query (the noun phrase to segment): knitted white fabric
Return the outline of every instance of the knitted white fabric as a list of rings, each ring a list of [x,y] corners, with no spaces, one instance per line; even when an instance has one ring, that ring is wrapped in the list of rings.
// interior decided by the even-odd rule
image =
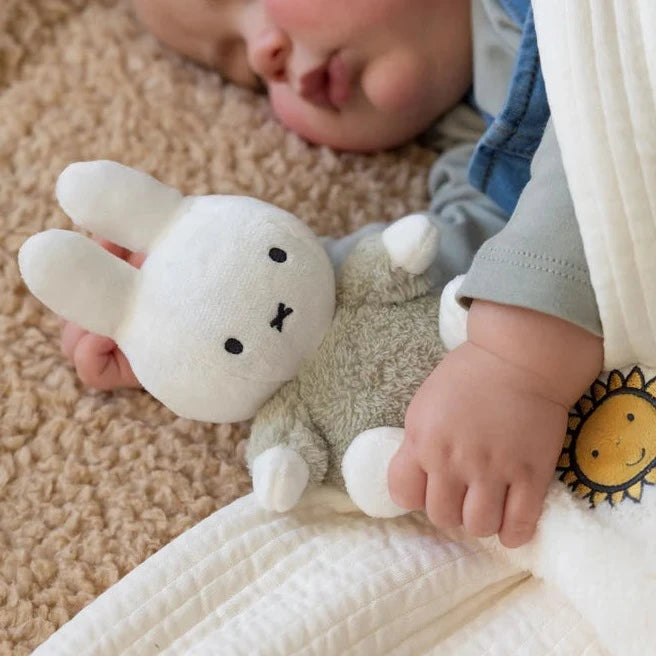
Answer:
[[[581,232],[604,331],[606,369],[637,363],[652,366],[656,363],[656,42],[656,4],[651,0],[537,0],[533,3],[542,66],[554,123]]]

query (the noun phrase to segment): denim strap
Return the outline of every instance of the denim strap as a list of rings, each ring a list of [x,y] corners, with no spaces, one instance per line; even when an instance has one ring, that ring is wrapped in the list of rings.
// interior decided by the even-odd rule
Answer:
[[[519,197],[530,176],[531,161],[541,141],[550,113],[540,65],[532,8],[528,0],[499,0],[513,20],[522,20],[522,36],[505,106],[498,116],[493,119],[477,145],[471,160],[468,173],[470,183],[493,200],[509,214],[513,213]]]

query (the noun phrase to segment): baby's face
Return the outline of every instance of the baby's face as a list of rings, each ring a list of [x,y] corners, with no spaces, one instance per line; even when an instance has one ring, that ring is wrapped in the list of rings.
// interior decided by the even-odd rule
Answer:
[[[310,141],[345,150],[372,150],[395,146],[421,133],[432,121],[460,100],[471,83],[470,0],[185,0],[133,0],[140,18],[165,44],[217,70],[238,84],[255,87],[261,80],[268,89],[273,111],[283,124]]]

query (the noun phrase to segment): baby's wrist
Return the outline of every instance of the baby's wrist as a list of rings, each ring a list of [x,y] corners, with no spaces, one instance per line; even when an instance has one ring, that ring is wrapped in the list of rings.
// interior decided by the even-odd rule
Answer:
[[[587,389],[603,366],[603,343],[602,339],[576,325],[550,315],[523,308],[475,300],[469,312],[468,321],[468,335],[469,341],[511,365],[535,375],[542,394],[567,407],[571,406]]]

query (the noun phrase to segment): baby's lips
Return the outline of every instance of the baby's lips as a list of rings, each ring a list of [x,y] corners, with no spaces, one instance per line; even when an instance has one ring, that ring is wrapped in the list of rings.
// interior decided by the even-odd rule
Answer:
[[[326,63],[308,72],[301,77],[299,83],[299,92],[302,98],[317,105],[338,108],[344,105],[350,97],[351,83],[351,75],[340,54],[333,54]]]
[[[330,106],[330,101],[328,91],[329,77],[327,64],[324,64],[304,74],[300,79],[299,84],[299,92],[302,98],[314,104],[322,106]]]
[[[349,100],[351,88],[351,75],[343,59],[339,54],[335,54],[330,59],[328,63],[328,75],[329,79],[328,90],[328,94],[331,104],[339,108],[346,104]]]

